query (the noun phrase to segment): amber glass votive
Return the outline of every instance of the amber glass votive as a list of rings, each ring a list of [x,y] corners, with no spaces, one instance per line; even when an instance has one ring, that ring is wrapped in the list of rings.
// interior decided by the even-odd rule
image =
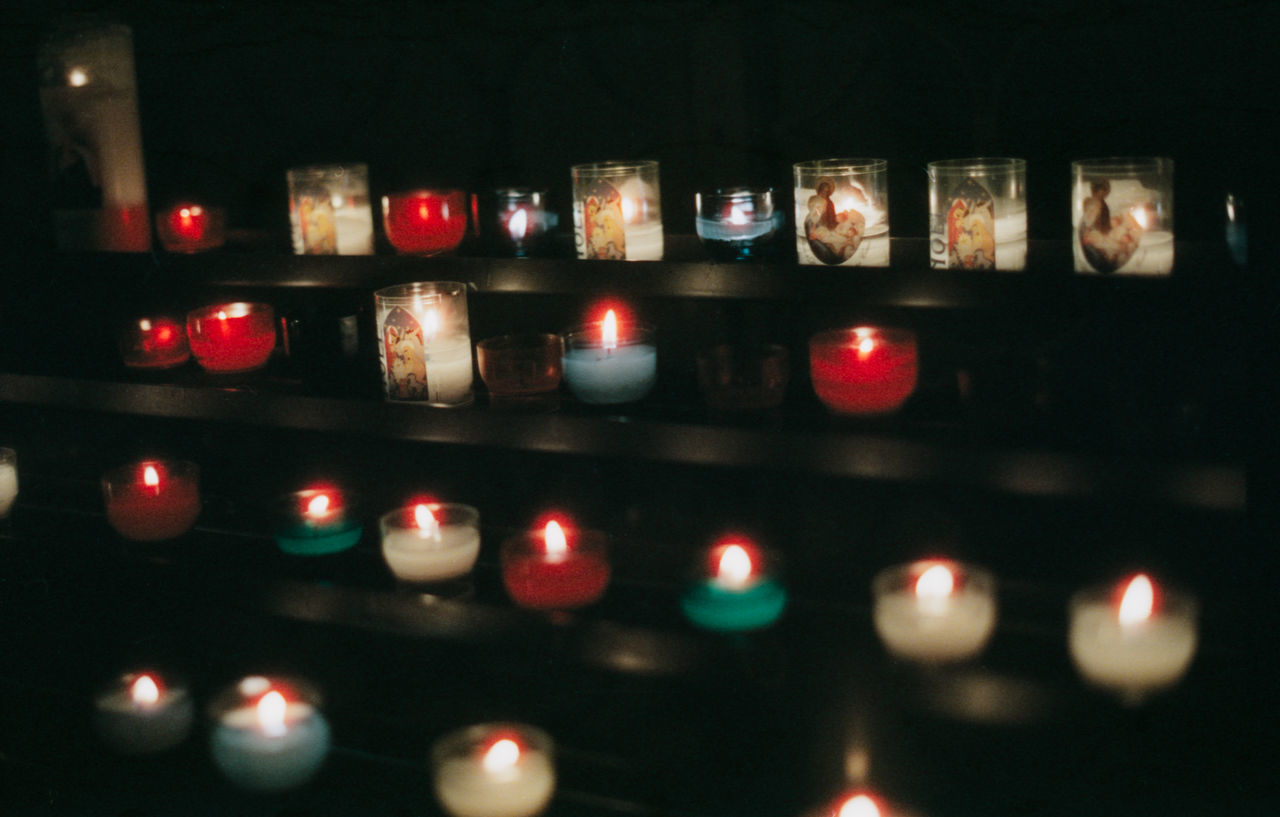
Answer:
[[[484,339],[477,344],[477,360],[481,378],[493,397],[531,397],[557,391],[562,373],[563,342],[560,335],[547,333],[530,333],[505,335]]]
[[[709,409],[721,411],[746,411],[771,409],[781,404],[789,378],[789,365],[787,348],[773,344],[735,345],[722,344],[701,350],[697,357],[698,382]]]

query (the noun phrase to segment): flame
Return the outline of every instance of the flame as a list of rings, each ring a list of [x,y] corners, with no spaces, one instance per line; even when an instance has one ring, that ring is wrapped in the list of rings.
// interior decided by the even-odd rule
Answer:
[[[439,535],[438,522],[434,516],[430,507],[425,504],[419,504],[414,507],[414,517],[415,523],[419,529],[428,534]]]
[[[423,329],[427,339],[432,339],[438,333],[440,326],[440,322],[438,310],[434,308],[430,308],[425,311],[423,321]]]
[[[1122,625],[1138,624],[1147,620],[1151,617],[1154,606],[1154,587],[1150,578],[1144,574],[1137,574],[1128,584],[1123,594],[1119,608],[1119,619]]]
[[[421,220],[426,221],[429,217],[429,208],[426,200],[420,200],[418,206],[418,215]]]
[[[307,515],[314,517],[319,517],[324,515],[328,512],[331,503],[328,494],[321,493],[311,499],[308,504],[306,511]]]
[[[156,468],[150,464],[144,467],[143,476],[143,482],[147,487],[154,488],[158,488],[160,482],[159,475]]]
[[[859,794],[851,797],[840,806],[837,817],[881,817],[881,812],[875,801],[869,796],[865,794]]]
[[[155,681],[148,674],[141,674],[131,685],[130,694],[134,704],[140,706],[151,706],[156,704],[159,699],[159,688]]]
[[[627,223],[633,223],[637,214],[640,209],[639,204],[633,198],[624,197],[621,202],[621,207],[624,220]]]
[[[563,556],[568,550],[567,539],[560,524],[554,520],[549,520],[546,525],[544,531],[544,540],[546,551],[549,556]]]
[[[853,330],[855,335],[855,344],[860,360],[865,360],[875,349],[877,345],[874,336],[874,329],[867,327],[858,327]]]
[[[924,571],[917,580],[914,590],[919,598],[945,598],[953,592],[955,582],[952,572],[945,564],[935,564]]]
[[[152,322],[148,319],[144,318],[139,321],[139,328],[141,331],[148,332],[152,330]]]
[[[1141,229],[1145,230],[1148,229],[1150,220],[1146,208],[1141,206],[1137,206],[1131,212],[1131,213],[1135,221]]]
[[[618,335],[617,322],[617,318],[614,309],[609,309],[606,313],[603,319],[601,332],[603,349],[617,349],[617,339]]]
[[[223,321],[227,320],[228,315],[226,311],[220,309],[216,316],[218,320]]]
[[[523,209],[517,209],[512,215],[508,221],[508,230],[512,239],[518,241],[524,237],[527,229],[528,219],[527,212]]]
[[[251,310],[248,303],[240,302],[227,305],[224,309],[219,311],[219,318],[224,320],[227,316],[236,318],[248,316]]]
[[[482,762],[483,768],[488,772],[492,773],[511,768],[518,762],[520,755],[520,747],[515,741],[509,738],[502,738],[491,745],[485,753]]]
[[[729,219],[730,223],[737,225],[744,225],[750,222],[750,216],[746,210],[739,204],[733,204],[730,210]]]
[[[185,223],[189,223],[193,213],[191,209],[186,207],[184,207],[179,210],[179,216]]]
[[[88,83],[89,79],[87,72],[83,69],[78,67],[70,70],[67,75],[67,83],[73,87],[82,87]]]
[[[174,331],[172,327],[168,325],[164,325],[157,330],[156,333],[157,340],[162,343],[166,343],[172,339],[174,334]]]
[[[285,734],[285,718],[287,703],[284,697],[279,691],[271,690],[260,698],[257,705],[257,715],[259,724],[265,733],[269,735],[279,736]]]
[[[722,551],[716,566],[717,573],[716,578],[717,583],[731,588],[742,588],[748,583],[752,575],[753,567],[751,556],[743,546],[736,544],[728,544]]]

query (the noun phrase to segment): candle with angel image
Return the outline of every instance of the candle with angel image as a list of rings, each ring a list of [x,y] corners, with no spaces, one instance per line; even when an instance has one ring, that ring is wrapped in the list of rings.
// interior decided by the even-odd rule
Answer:
[[[794,166],[797,238],[797,254],[801,264],[815,265],[887,266],[889,259],[889,228],[887,210],[886,161],[873,159],[833,159],[799,163]]]
[[[473,399],[471,346],[465,284],[454,282],[421,282],[388,287],[374,293],[379,355],[388,400],[449,407],[469,405]]]
[[[578,258],[596,260],[660,260],[663,254],[664,242],[659,189],[659,166],[657,161],[646,160],[633,162],[615,161],[575,165],[572,169],[575,242]]]
[[[1108,274],[1168,274],[1172,271],[1174,255],[1173,216],[1173,161],[1161,158],[1120,159],[1074,161],[1073,221],[1074,229],[1075,271]]]
[[[974,270],[1022,271],[1025,267],[1027,244],[1027,221],[1025,191],[1025,160],[1013,158],[974,158],[935,161],[928,164],[930,207],[930,254],[932,267]]]

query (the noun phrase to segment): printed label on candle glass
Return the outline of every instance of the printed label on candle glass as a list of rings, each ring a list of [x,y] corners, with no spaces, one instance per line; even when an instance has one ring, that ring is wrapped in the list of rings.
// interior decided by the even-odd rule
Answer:
[[[621,194],[612,184],[604,181],[597,181],[589,187],[582,198],[585,251],[587,258],[624,260],[626,256],[625,222]]]
[[[829,265],[839,265],[851,259],[857,251],[866,233],[866,217],[853,205],[858,204],[866,205],[866,197],[860,189],[852,187],[843,192],[843,210],[838,210],[833,198],[836,191],[835,181],[829,177],[818,178],[815,186],[816,192],[807,200],[804,230],[809,246],[818,260]]]
[[[1078,234],[1082,255],[1091,267],[1101,273],[1112,273],[1125,266],[1135,253],[1147,226],[1146,222],[1148,217],[1144,205],[1139,204],[1122,215],[1113,215],[1107,200],[1111,192],[1111,182],[1106,179],[1093,181],[1090,186],[1091,193],[1082,203],[1082,216],[1078,230]]]
[[[995,225],[994,198],[974,177],[969,177],[956,188],[951,195],[951,203],[947,212],[947,244],[948,266],[953,268],[974,269],[995,269]]]
[[[327,190],[319,193],[299,196],[297,204],[304,251],[304,254],[337,254],[337,231],[333,204]]]
[[[423,329],[412,313],[400,307],[394,307],[387,315],[384,321],[384,337],[388,394],[391,399],[408,400],[423,400],[428,398],[426,367],[427,361]]]

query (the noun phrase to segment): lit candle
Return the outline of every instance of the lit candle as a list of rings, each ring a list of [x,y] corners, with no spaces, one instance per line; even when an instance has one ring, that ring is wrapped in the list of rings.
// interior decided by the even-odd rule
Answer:
[[[915,390],[918,374],[918,353],[915,335],[910,330],[864,327],[819,332],[810,339],[810,364],[812,385],[819,399],[833,412],[855,415],[876,415],[890,413],[898,409]]]
[[[663,252],[663,234],[659,188],[659,166],[657,161],[647,160],[635,162],[607,162],[576,165],[572,168],[574,203],[575,245],[580,259],[660,260]]]
[[[710,548],[706,561],[706,575],[696,581],[683,596],[682,607],[686,616],[695,624],[706,629],[730,632],[760,629],[773,623],[784,610],[787,595],[784,586],[771,576],[763,552],[746,541],[730,540]]]
[[[185,461],[149,460],[124,465],[107,472],[102,479],[107,522],[122,537],[136,541],[156,541],[174,538],[185,533],[193,526],[201,508],[198,465]]]
[[[794,164],[796,245],[799,263],[809,265],[888,266],[890,253],[889,224],[887,212],[887,161],[880,159],[830,159]]]
[[[8,517],[18,494],[18,477],[16,463],[16,453],[13,449],[0,447],[0,520]]]
[[[360,539],[364,528],[356,515],[353,496],[336,488],[325,487],[299,491],[283,497],[278,504],[278,521],[275,539],[281,550],[290,554],[310,556],[336,553],[352,548]]]
[[[115,750],[127,754],[140,754],[158,752],[171,748],[182,742],[189,733],[194,717],[194,705],[186,689],[180,685],[168,684],[154,672],[138,672],[121,676],[95,699],[94,723],[99,736]]]
[[[993,632],[997,614],[993,577],[988,572],[977,567],[950,562],[925,560],[883,570],[873,581],[874,623],[877,632],[889,652],[898,657],[925,663],[946,663],[972,658],[981,652]]]
[[[212,754],[216,764],[227,778],[243,788],[262,791],[277,791],[295,787],[309,780],[323,763],[330,747],[330,731],[326,720],[301,686],[259,676],[252,676],[244,679],[217,699],[213,705],[214,723],[210,739]]]
[[[210,306],[195,310],[187,314],[187,332],[191,351],[201,366],[210,372],[221,373],[236,373],[254,370],[266,365],[274,349],[276,341],[274,311],[270,304],[237,302]]]
[[[652,327],[642,324],[619,326],[615,311],[610,308],[601,321],[565,332],[565,350],[563,360],[563,376],[575,396],[586,404],[617,404],[637,401],[647,396],[656,382],[657,350],[650,340],[653,333]]]
[[[225,216],[222,208],[210,207],[191,202],[183,202],[156,215],[157,234],[164,249],[170,252],[194,253],[221,247],[225,242]]]
[[[382,200],[384,227],[388,240],[399,253],[431,256],[455,249],[465,236],[467,224],[466,194],[461,190],[445,189],[441,190],[418,190],[384,196]]]
[[[177,321],[167,316],[151,316],[130,321],[121,328],[119,335],[119,345],[124,365],[129,368],[158,370],[171,368],[184,364],[191,356],[185,327]]]
[[[442,737],[432,748],[433,779],[436,796],[445,811],[454,817],[532,817],[545,809],[555,789],[556,779],[551,738],[540,730],[520,724],[490,723],[465,728]]]
[[[604,595],[611,576],[605,536],[602,532],[578,529],[551,518],[542,528],[528,531],[506,540],[501,547],[501,565],[504,586],[512,599],[522,607],[543,610],[565,610],[592,604]]]
[[[775,248],[784,223],[784,213],[775,207],[773,188],[742,188],[712,189],[695,194],[696,231],[703,244],[714,258],[721,260],[741,260],[767,257]]]
[[[865,791],[855,791],[840,796],[827,804],[810,812],[808,817],[892,817],[900,812],[896,810],[879,795]]]
[[[374,293],[377,326],[380,340],[379,357],[389,399],[446,407],[468,406],[474,399],[472,354],[466,298],[466,285],[459,282],[421,282],[385,288]]]
[[[389,512],[380,519],[382,553],[387,566],[398,581],[413,585],[435,585],[463,578],[472,571],[480,550],[479,512],[472,506],[453,503],[421,502]]]
[[[1086,588],[1072,597],[1070,605],[1069,649],[1077,670],[1090,683],[1120,693],[1127,701],[1136,702],[1148,693],[1175,684],[1187,671],[1197,647],[1196,602],[1191,596],[1158,588],[1146,574],[1139,574],[1118,586]]]

